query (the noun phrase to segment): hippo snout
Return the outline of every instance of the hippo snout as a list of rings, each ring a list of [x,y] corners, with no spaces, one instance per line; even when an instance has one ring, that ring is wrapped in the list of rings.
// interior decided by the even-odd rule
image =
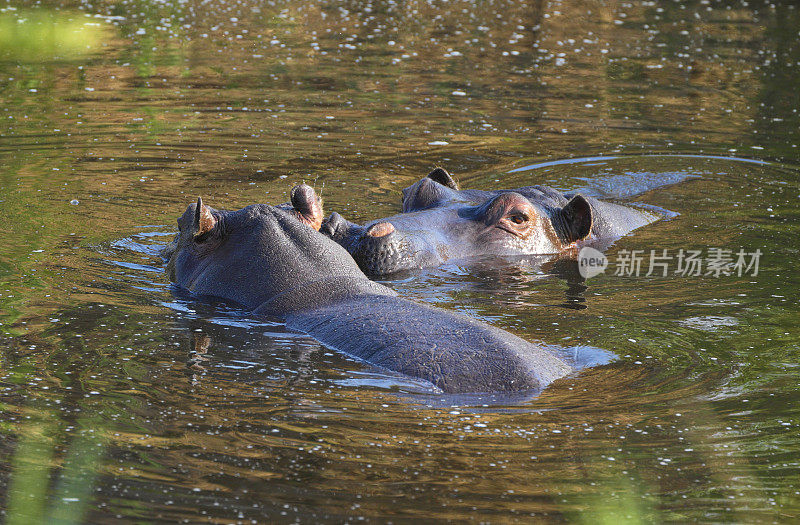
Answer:
[[[333,212],[330,216],[323,221],[320,227],[319,232],[342,244],[342,241],[346,238],[349,228],[352,224],[341,216],[338,212]]]
[[[381,276],[434,264],[432,261],[438,260],[438,254],[428,238],[418,233],[411,235],[404,231],[398,230],[393,223],[385,220],[362,226],[350,222],[334,211],[322,224],[319,231],[345,248],[351,255],[363,272],[374,277]]]
[[[394,232],[395,230],[394,226],[388,222],[380,222],[371,226],[367,229],[366,234],[374,238],[379,238],[384,237]]]
[[[412,261],[407,252],[407,244],[397,233],[393,225],[387,222],[380,222],[368,227],[359,238],[351,253],[353,257],[364,272],[371,275],[383,275],[406,269],[407,264]]]

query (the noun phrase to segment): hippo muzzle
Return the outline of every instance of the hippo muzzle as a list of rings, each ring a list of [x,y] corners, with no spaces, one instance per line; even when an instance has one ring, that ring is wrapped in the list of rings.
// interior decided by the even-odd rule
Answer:
[[[437,250],[434,240],[415,232],[414,236],[398,230],[389,222],[383,221],[366,226],[360,226],[349,222],[339,214],[334,212],[323,223],[320,231],[346,248],[364,272],[369,275],[380,276],[440,264],[443,259]]]

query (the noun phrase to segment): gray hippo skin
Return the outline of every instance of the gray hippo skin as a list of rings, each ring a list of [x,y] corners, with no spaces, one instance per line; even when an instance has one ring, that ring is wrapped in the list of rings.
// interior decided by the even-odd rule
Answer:
[[[180,231],[164,253],[170,278],[178,286],[198,296],[211,296],[236,302],[253,314],[284,318],[288,327],[306,333],[328,346],[385,369],[428,381],[445,393],[497,392],[508,393],[538,391],[554,380],[571,372],[569,365],[539,346],[499,329],[461,315],[399,298],[394,291],[367,278],[343,248],[314,229],[322,219],[322,207],[310,186],[300,185],[292,190],[292,204],[281,207],[258,204],[235,211],[219,211],[204,205],[201,200],[190,206],[178,221]]]
[[[450,259],[459,259],[485,255],[534,255],[563,253],[587,243],[607,244],[638,228],[662,218],[655,213],[579,195],[565,194],[546,186],[531,186],[499,191],[460,190],[451,175],[445,169],[437,168],[427,176],[403,191],[403,213],[359,226],[334,213],[323,222],[320,231],[339,243],[352,255],[363,271],[372,276],[383,276],[400,271],[436,266]]]

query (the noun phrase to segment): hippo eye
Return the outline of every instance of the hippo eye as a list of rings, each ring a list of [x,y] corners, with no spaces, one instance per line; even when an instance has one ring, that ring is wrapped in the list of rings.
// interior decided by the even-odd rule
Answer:
[[[519,214],[514,214],[509,216],[509,220],[513,223],[518,225],[528,221],[528,217],[524,214],[518,213]]]

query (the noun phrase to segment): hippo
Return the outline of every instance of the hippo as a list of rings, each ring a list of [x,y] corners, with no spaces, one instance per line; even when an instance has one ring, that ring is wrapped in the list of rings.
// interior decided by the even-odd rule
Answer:
[[[451,259],[461,259],[484,255],[537,255],[575,252],[583,244],[607,245],[633,230],[660,219],[662,215],[648,210],[617,204],[578,194],[563,193],[548,186],[529,186],[506,190],[486,191],[470,189],[460,190],[452,175],[443,168],[436,168],[429,175],[403,190],[402,213],[391,217],[372,221],[361,226],[350,222],[334,211],[323,223],[320,231],[346,248],[364,272],[375,278],[402,271],[437,266]]]
[[[198,199],[178,220],[179,232],[163,252],[170,281],[197,297],[217,298],[236,303],[251,315],[279,318],[291,329],[306,333],[324,345],[386,370],[429,382],[436,391],[447,393],[516,393],[538,392],[553,381],[574,371],[568,363],[544,347],[460,314],[420,304],[400,297],[391,289],[369,279],[340,245],[316,231],[323,219],[321,203],[311,186],[302,185],[292,188],[290,204],[278,206],[257,203],[235,211],[215,210]]]

